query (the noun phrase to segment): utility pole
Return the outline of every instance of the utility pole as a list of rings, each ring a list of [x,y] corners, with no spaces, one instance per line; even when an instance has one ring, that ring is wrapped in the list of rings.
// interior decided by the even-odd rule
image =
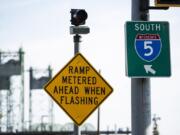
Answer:
[[[151,102],[150,83],[150,79],[148,78],[132,78],[131,81],[131,105],[132,111],[131,109],[132,127],[132,135],[150,135],[150,131],[149,131],[151,123]],[[149,19],[149,0],[132,0],[132,7],[131,20],[134,21],[148,21]]]

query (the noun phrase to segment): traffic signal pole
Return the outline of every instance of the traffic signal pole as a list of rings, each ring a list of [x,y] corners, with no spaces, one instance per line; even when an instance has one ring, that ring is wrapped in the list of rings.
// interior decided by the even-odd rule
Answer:
[[[73,38],[74,42],[74,54],[75,56],[78,52],[79,53],[80,48],[79,47],[80,40],[81,36],[77,34],[75,34]],[[79,135],[79,126],[74,123],[74,135]]]
[[[132,108],[131,112],[131,116],[132,124],[131,123],[132,131],[132,135],[149,135],[151,134],[150,130],[151,120],[151,102],[150,83],[150,78],[132,78],[131,81],[131,108]],[[134,21],[148,21],[149,19],[149,0],[131,0],[132,2],[131,20]]]
[[[84,25],[86,20],[88,16],[87,12],[83,9],[71,9],[70,14],[71,12],[71,25],[74,25],[70,27],[70,34],[71,34],[75,35],[73,36],[74,46],[74,54],[75,56],[78,52],[79,53],[80,48],[79,45],[81,36],[78,34],[88,34],[90,32],[89,27],[85,26],[87,27],[84,26],[84,27],[80,25]],[[74,135],[79,135],[79,126],[74,123]]]
[[[75,34],[77,35],[74,35],[73,40],[74,38],[74,54],[75,56],[78,52],[79,54],[79,45],[81,36],[79,34]]]

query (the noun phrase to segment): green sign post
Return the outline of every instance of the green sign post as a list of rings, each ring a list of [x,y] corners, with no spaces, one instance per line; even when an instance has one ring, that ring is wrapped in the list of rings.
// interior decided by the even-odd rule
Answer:
[[[131,21],[133,22],[128,21],[130,22],[126,22],[126,53],[126,75],[130,77],[138,78],[155,77],[169,77],[171,74],[170,53],[169,29],[169,23],[167,22],[155,22],[151,21],[147,22],[141,21]]]

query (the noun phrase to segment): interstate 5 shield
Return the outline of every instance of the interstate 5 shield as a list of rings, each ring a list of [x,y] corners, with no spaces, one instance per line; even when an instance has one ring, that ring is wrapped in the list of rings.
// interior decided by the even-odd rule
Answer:
[[[171,74],[170,50],[169,31],[169,23],[167,22],[155,22],[147,21],[149,22],[141,21],[134,21],[130,22],[126,22],[125,27],[126,44],[125,49],[126,47],[126,75],[129,77],[139,78],[154,77],[169,77]]]

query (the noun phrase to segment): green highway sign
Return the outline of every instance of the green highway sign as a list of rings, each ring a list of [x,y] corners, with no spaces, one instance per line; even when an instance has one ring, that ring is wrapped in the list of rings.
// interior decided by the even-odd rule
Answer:
[[[126,75],[130,77],[138,78],[143,77],[141,78],[152,77],[167,77],[171,76],[170,50],[169,31],[169,23],[167,22],[163,22],[147,21],[149,22],[141,21],[130,21],[125,23],[126,34],[125,32],[126,40]]]

